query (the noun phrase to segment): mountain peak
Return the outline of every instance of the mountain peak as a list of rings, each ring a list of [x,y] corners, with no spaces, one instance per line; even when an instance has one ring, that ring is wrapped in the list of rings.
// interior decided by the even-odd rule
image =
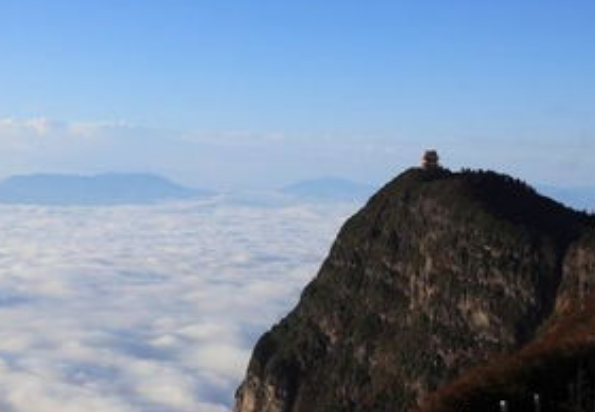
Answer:
[[[522,180],[492,171],[465,169],[457,173],[443,168],[431,169],[411,168],[386,185],[377,195],[395,200],[405,197],[422,201],[434,201],[458,210],[462,214],[478,208],[498,219],[501,219],[511,224],[524,226],[527,230],[544,232],[563,237],[567,240],[577,236],[583,226],[592,220],[592,216],[586,213],[573,210],[558,202],[540,194],[532,187]]]
[[[593,216],[574,211],[541,195],[522,181],[490,171],[452,171],[439,167],[408,169],[376,193],[363,208],[345,223],[317,276],[305,289],[295,310],[263,336],[256,347],[244,382],[238,392],[236,412],[405,411],[415,406],[428,395],[468,369],[478,365],[495,354],[518,349],[535,338],[540,328],[555,311],[559,285],[564,284],[563,262],[572,245],[595,225]]]

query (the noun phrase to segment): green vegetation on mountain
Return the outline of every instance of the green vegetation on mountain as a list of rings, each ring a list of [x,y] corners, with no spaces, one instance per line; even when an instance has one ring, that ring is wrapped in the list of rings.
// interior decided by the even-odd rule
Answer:
[[[261,338],[254,351],[245,380],[238,391],[235,411],[240,412],[358,412],[408,411],[425,404],[425,400],[499,356],[512,356],[535,342],[568,315],[569,302],[579,298],[595,276],[589,264],[590,251],[584,244],[587,233],[595,227],[595,217],[574,211],[537,193],[523,182],[494,172],[466,171],[455,173],[439,168],[427,170],[414,168],[404,172],[374,195],[363,209],[346,222],[316,278],[306,287],[296,308]]]

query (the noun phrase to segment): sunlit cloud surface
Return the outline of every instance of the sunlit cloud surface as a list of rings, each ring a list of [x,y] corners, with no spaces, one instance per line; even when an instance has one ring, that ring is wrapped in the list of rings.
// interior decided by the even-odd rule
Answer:
[[[300,290],[315,273],[343,219],[354,210],[354,205],[288,205],[273,207],[236,205],[215,201],[136,207],[84,208],[0,207],[0,409],[4,412],[141,412],[228,411],[256,338],[296,303]]]

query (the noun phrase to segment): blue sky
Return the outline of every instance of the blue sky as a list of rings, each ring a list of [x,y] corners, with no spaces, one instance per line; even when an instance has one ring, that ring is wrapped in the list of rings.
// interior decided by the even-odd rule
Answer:
[[[488,166],[515,173],[532,181],[568,185],[588,184],[595,162],[586,154],[595,148],[595,7],[593,1],[358,1],[354,0],[296,1],[260,0],[231,1],[51,0],[1,0],[0,5],[0,119],[1,175],[33,171],[65,171],[92,172],[110,169],[149,169],[192,183],[221,187],[270,186],[317,174],[335,174],[363,181],[380,182],[418,159],[418,152],[429,145],[438,147],[452,166]],[[93,128],[94,143],[76,138],[79,130]],[[38,142],[40,123],[51,142]]]

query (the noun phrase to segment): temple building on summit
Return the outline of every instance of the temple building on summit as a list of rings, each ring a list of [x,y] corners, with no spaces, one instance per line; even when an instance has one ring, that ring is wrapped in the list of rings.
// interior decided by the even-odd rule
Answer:
[[[438,151],[431,149],[433,150],[426,150],[422,158],[422,163],[421,167],[426,170],[430,170],[440,168],[439,160],[439,156],[437,152]]]

